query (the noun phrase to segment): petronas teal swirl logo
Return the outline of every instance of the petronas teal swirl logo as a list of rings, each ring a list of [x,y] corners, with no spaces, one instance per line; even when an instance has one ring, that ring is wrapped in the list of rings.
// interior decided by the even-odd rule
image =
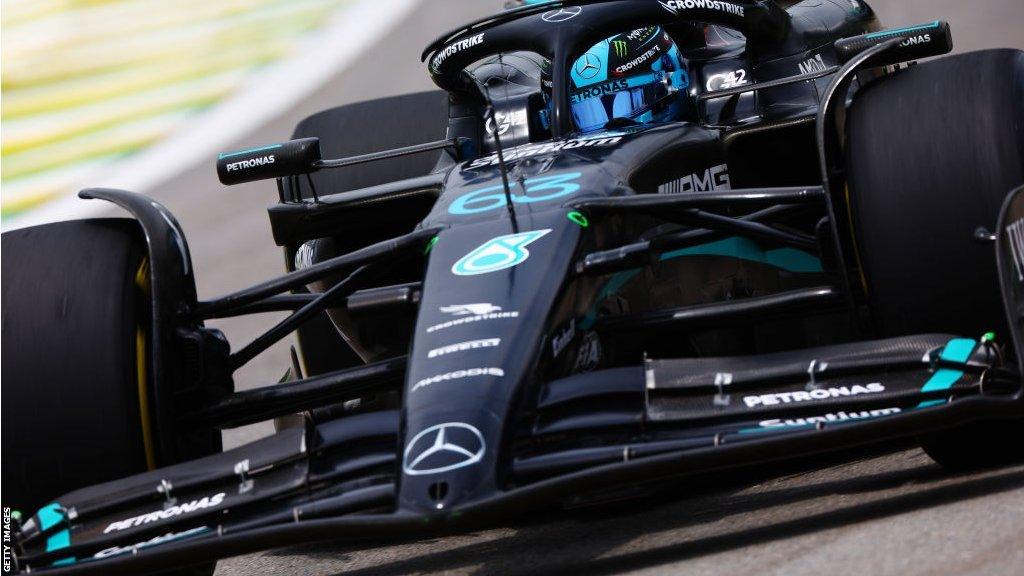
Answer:
[[[551,232],[551,228],[497,237],[486,242],[456,262],[451,269],[453,273],[460,276],[471,276],[489,273],[511,268],[527,260],[531,254],[526,247]]]

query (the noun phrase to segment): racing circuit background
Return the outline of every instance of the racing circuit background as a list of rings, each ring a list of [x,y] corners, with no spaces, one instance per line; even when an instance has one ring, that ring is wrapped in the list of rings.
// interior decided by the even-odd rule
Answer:
[[[273,184],[261,183],[225,188],[218,184],[213,164],[217,151],[287,139],[298,120],[319,110],[351,102],[433,88],[417,56],[428,41],[462,23],[500,10],[504,0],[70,0],[1,0],[0,5],[2,226],[5,230],[42,221],[117,214],[115,210],[75,199],[70,195],[81,186],[117,186],[149,193],[178,216],[190,242],[201,296],[213,297],[282,272],[282,255],[270,238],[265,209],[277,197]],[[220,562],[218,574],[340,574],[366,576],[401,574],[579,573],[592,574],[808,574],[824,572],[886,574],[1024,574],[1024,465],[968,475],[944,473],[916,448],[881,455],[853,454],[836,461],[812,463],[807,469],[758,470],[682,484],[657,498],[612,505],[610,510],[561,514],[471,535],[396,546],[320,545],[280,550]],[[941,19],[951,22],[956,52],[1001,47],[1024,49],[1024,0],[869,0],[887,28]],[[239,389],[275,383],[288,365],[288,341],[274,347],[236,375]],[[218,323],[237,348],[281,317],[266,315]],[[226,432],[225,445],[231,447],[272,432],[272,425],[264,424]]]

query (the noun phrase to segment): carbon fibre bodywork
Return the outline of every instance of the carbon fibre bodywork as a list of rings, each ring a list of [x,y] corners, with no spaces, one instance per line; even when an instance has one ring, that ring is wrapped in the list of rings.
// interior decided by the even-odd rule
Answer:
[[[908,41],[919,29],[880,33],[871,9],[861,1],[817,0],[782,10],[773,1],[560,1],[515,10],[449,34],[423,54],[436,83],[450,93],[449,140],[429,146],[454,149],[430,175],[355,191],[332,191],[311,201],[284,192],[270,215],[275,238],[296,265],[288,275],[210,302],[196,301],[184,239],[162,208],[106,191],[85,194],[131,205],[151,241],[155,316],[170,323],[158,362],[181,358],[176,338],[202,336],[203,318],[290,309],[294,315],[231,356],[198,344],[201,371],[195,372],[188,403],[169,401],[161,420],[186,429],[233,426],[308,410],[302,425],[243,447],[62,495],[19,527],[19,567],[53,574],[136,573],[205,562],[255,549],[337,538],[410,538],[475,529],[545,505],[590,499],[631,484],[760,463],[902,438],[981,419],[1019,418],[1024,412],[1018,365],[1007,363],[992,339],[939,334],[864,340],[863,300],[846,236],[848,221],[835,207],[839,184],[835,114],[879,66],[948,50],[948,28],[938,22],[922,27],[934,35],[927,49]],[[745,36],[691,52],[691,116],[665,125],[614,127],[586,136],[574,132],[565,82],[552,82],[550,134],[513,133],[504,147],[488,140],[488,99],[462,71],[497,52],[530,49],[551,60],[554,78],[562,77],[588,44],[630,27],[661,25],[684,45],[694,40],[694,21],[735,28]],[[326,312],[365,363],[244,393],[225,393],[231,371],[313,316]],[[1024,200],[1020,190],[1009,198],[998,228],[996,248],[1016,358],[1022,358],[1018,226]],[[371,228],[410,206],[418,222],[398,238],[362,241],[351,253],[332,253],[315,242],[361,225]],[[232,154],[241,163],[266,152],[262,148]],[[306,173],[329,167],[318,156]],[[789,171],[777,167],[799,155]]]

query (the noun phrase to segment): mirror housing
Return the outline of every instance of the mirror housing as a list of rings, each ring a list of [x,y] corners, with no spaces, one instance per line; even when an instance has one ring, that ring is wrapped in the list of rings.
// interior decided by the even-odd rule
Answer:
[[[315,172],[319,169],[317,165],[322,159],[319,138],[311,137],[271,145],[256,147],[238,151],[221,153],[218,157],[217,164],[218,177],[221,183],[228,186],[255,181],[287,177]]]

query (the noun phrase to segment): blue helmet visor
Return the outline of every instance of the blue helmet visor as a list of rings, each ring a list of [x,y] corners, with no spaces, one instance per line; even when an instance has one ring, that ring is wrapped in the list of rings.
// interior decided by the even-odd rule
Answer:
[[[580,131],[589,132],[602,129],[611,121],[618,118],[640,120],[658,103],[666,98],[670,93],[668,87],[662,81],[653,81],[658,74],[653,74],[648,77],[632,78],[628,80],[607,83],[579,91],[572,95],[572,110],[574,122]]]

